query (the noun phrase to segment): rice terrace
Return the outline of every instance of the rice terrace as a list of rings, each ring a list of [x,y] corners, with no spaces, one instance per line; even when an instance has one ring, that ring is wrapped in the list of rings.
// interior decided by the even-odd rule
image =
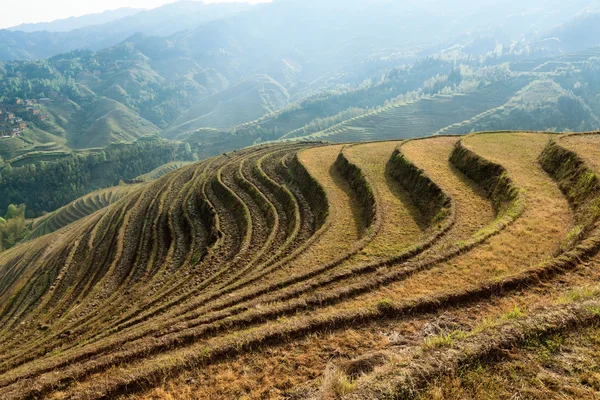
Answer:
[[[308,141],[260,145],[189,164],[120,193],[91,194],[41,221],[36,237],[0,254],[0,398],[103,399],[213,398],[366,399],[411,398],[510,398],[516,389],[527,398],[593,398],[600,387],[599,352],[600,294],[598,260],[600,245],[600,133],[556,134],[525,132],[497,132],[396,141],[381,141],[345,144]]]

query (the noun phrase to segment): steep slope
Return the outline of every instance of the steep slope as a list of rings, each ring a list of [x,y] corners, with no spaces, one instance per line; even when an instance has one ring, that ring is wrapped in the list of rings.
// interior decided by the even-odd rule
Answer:
[[[536,80],[522,89],[504,105],[487,111],[471,119],[447,127],[439,131],[440,134],[447,134],[468,133],[474,131],[492,131],[500,129],[515,130],[525,129],[545,131],[590,131],[600,126],[600,121],[590,107],[579,97],[565,90],[558,84],[550,80]]]
[[[136,185],[124,185],[96,191],[78,199],[63,207],[43,217],[38,218],[31,222],[31,231],[27,239],[33,239],[56,231],[64,227],[90,215],[99,210],[108,206],[124,197],[135,189]]]
[[[430,98],[426,98],[405,104],[392,104],[383,108],[361,116],[350,119],[325,130],[305,137],[309,139],[319,139],[342,142],[351,141],[383,140],[397,138],[407,138],[431,135],[450,125],[472,118],[504,104],[531,80],[531,77],[521,76],[507,81],[486,85],[481,88],[465,94],[449,95],[438,95]]]
[[[72,131],[69,139],[74,148],[83,148],[104,147],[118,141],[133,141],[143,136],[152,135],[156,136],[160,133],[159,129],[149,121],[145,120],[120,103],[111,99],[100,97],[87,110],[83,110],[82,114],[74,116],[81,121],[80,125],[76,131]]]
[[[594,279],[599,273],[586,261],[598,251],[597,178],[575,154],[560,149],[564,140],[589,142],[591,136],[574,136],[562,139],[543,133],[497,133],[417,140],[339,145],[300,143],[258,146],[188,165],[135,189],[116,203],[62,229],[0,254],[0,394],[3,398],[52,397],[65,398],[184,397],[190,393],[207,398],[266,397],[324,398],[341,396],[381,398],[384,385],[398,395],[427,389],[427,378],[444,372],[433,360],[440,359],[452,370],[470,359],[485,360],[485,343],[499,349],[547,329],[567,329],[574,317],[592,323],[596,318],[588,306],[599,301],[591,294],[591,302],[550,305],[565,292]],[[531,304],[522,326],[520,304]],[[534,333],[518,333],[530,325]],[[535,323],[545,318],[547,326]]]
[[[260,118],[264,115],[278,110],[288,105],[289,95],[286,89],[268,76],[261,75],[248,78],[230,86],[222,92],[205,98],[194,103],[190,108],[185,111],[164,131],[163,136],[170,138],[176,136],[181,138],[182,134],[190,133],[199,129],[209,127],[226,130],[230,129],[242,123]]]

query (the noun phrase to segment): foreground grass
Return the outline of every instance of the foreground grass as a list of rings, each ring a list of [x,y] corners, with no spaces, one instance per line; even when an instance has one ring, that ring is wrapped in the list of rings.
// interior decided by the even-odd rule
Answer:
[[[178,263],[192,239],[186,236],[185,216],[177,211],[191,189],[201,174],[187,175],[163,186],[159,203],[147,203],[155,218],[152,227],[156,241],[153,258],[167,261],[156,263],[161,279],[141,285],[152,295],[146,319],[119,318],[118,322],[100,318],[88,326],[98,330],[104,322],[115,328],[83,343],[64,345],[0,374],[0,395],[9,398],[40,395],[61,398],[125,397],[130,390],[141,391],[140,398],[280,398],[293,393],[326,393],[318,388],[329,385],[337,395],[350,395],[361,387],[357,377],[390,362],[409,362],[418,351],[441,351],[488,329],[523,318],[576,286],[583,286],[599,274],[585,264],[559,280],[550,275],[502,289],[502,283],[554,259],[573,229],[573,211],[553,180],[541,168],[536,159],[548,141],[548,134],[469,135],[462,145],[479,156],[499,164],[520,195],[512,201],[525,209],[506,221],[505,204],[495,210],[483,190],[447,162],[459,138],[440,137],[400,144],[400,150],[452,199],[454,223],[433,244],[411,258],[382,262],[430,236],[404,192],[408,189],[385,175],[386,164],[398,143],[370,143],[343,148],[345,158],[361,172],[350,179],[334,167],[343,146],[316,147],[298,153],[302,163],[324,187],[330,207],[329,216],[320,234],[301,253],[250,284],[235,286],[249,276],[242,273],[258,253],[248,247],[260,249],[261,259],[269,258],[269,240],[277,235],[269,221],[284,221],[295,213],[282,213],[277,196],[258,181],[253,188],[264,189],[262,196],[237,177],[239,160],[262,159],[262,153],[248,157],[246,152],[222,159],[222,182],[238,196],[229,203],[216,192],[211,194],[225,235],[201,266],[239,276],[228,292],[212,286],[196,287],[192,284],[203,270]],[[134,214],[124,211],[125,225],[111,228],[119,241],[116,260],[136,254],[126,239],[144,211],[142,198],[130,204]],[[4,362],[17,364],[25,347],[34,351],[57,335],[51,327],[50,336],[38,329],[38,342],[3,350],[12,357]],[[358,186],[367,184],[375,197],[372,223],[365,228],[365,202],[357,198]],[[578,294],[565,295],[567,299],[584,297],[596,291],[585,290]],[[250,271],[257,276],[272,267],[258,265]],[[234,205],[242,202],[249,212],[239,213]],[[127,302],[121,299],[114,304],[126,311]],[[252,171],[242,165],[241,171],[251,179]],[[214,256],[231,252],[231,260]],[[339,264],[329,264],[343,256],[348,256]],[[271,175],[278,168],[267,163]],[[358,357],[364,362],[346,361]],[[271,217],[274,208],[279,216]]]
[[[354,145],[344,150],[348,159],[360,168],[373,188],[381,214],[381,226],[377,236],[361,252],[353,261],[371,260],[375,258],[385,258],[393,256],[424,239],[424,230],[428,227],[423,223],[423,218],[411,202],[404,188],[390,176],[386,172],[386,166],[394,150],[400,142],[376,142],[362,145]]]

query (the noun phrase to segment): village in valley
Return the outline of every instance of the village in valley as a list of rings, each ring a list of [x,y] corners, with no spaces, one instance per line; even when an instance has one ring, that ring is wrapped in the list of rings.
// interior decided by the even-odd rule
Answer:
[[[0,103],[0,139],[16,137],[21,135],[28,127],[28,123],[35,121],[42,121],[46,120],[46,116],[40,108],[40,105],[50,103],[52,100],[48,98],[42,98],[38,100],[24,100],[16,97],[13,102]]]

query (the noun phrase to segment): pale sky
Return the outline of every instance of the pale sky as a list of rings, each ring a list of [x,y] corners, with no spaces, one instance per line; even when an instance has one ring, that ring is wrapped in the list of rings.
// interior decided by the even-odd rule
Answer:
[[[14,26],[24,23],[47,22],[54,20],[117,9],[126,7],[151,9],[169,3],[175,2],[177,0],[2,0],[2,11],[0,14],[0,29]],[[264,2],[269,0],[203,0],[204,3],[212,3],[238,1],[242,1],[253,3]]]

